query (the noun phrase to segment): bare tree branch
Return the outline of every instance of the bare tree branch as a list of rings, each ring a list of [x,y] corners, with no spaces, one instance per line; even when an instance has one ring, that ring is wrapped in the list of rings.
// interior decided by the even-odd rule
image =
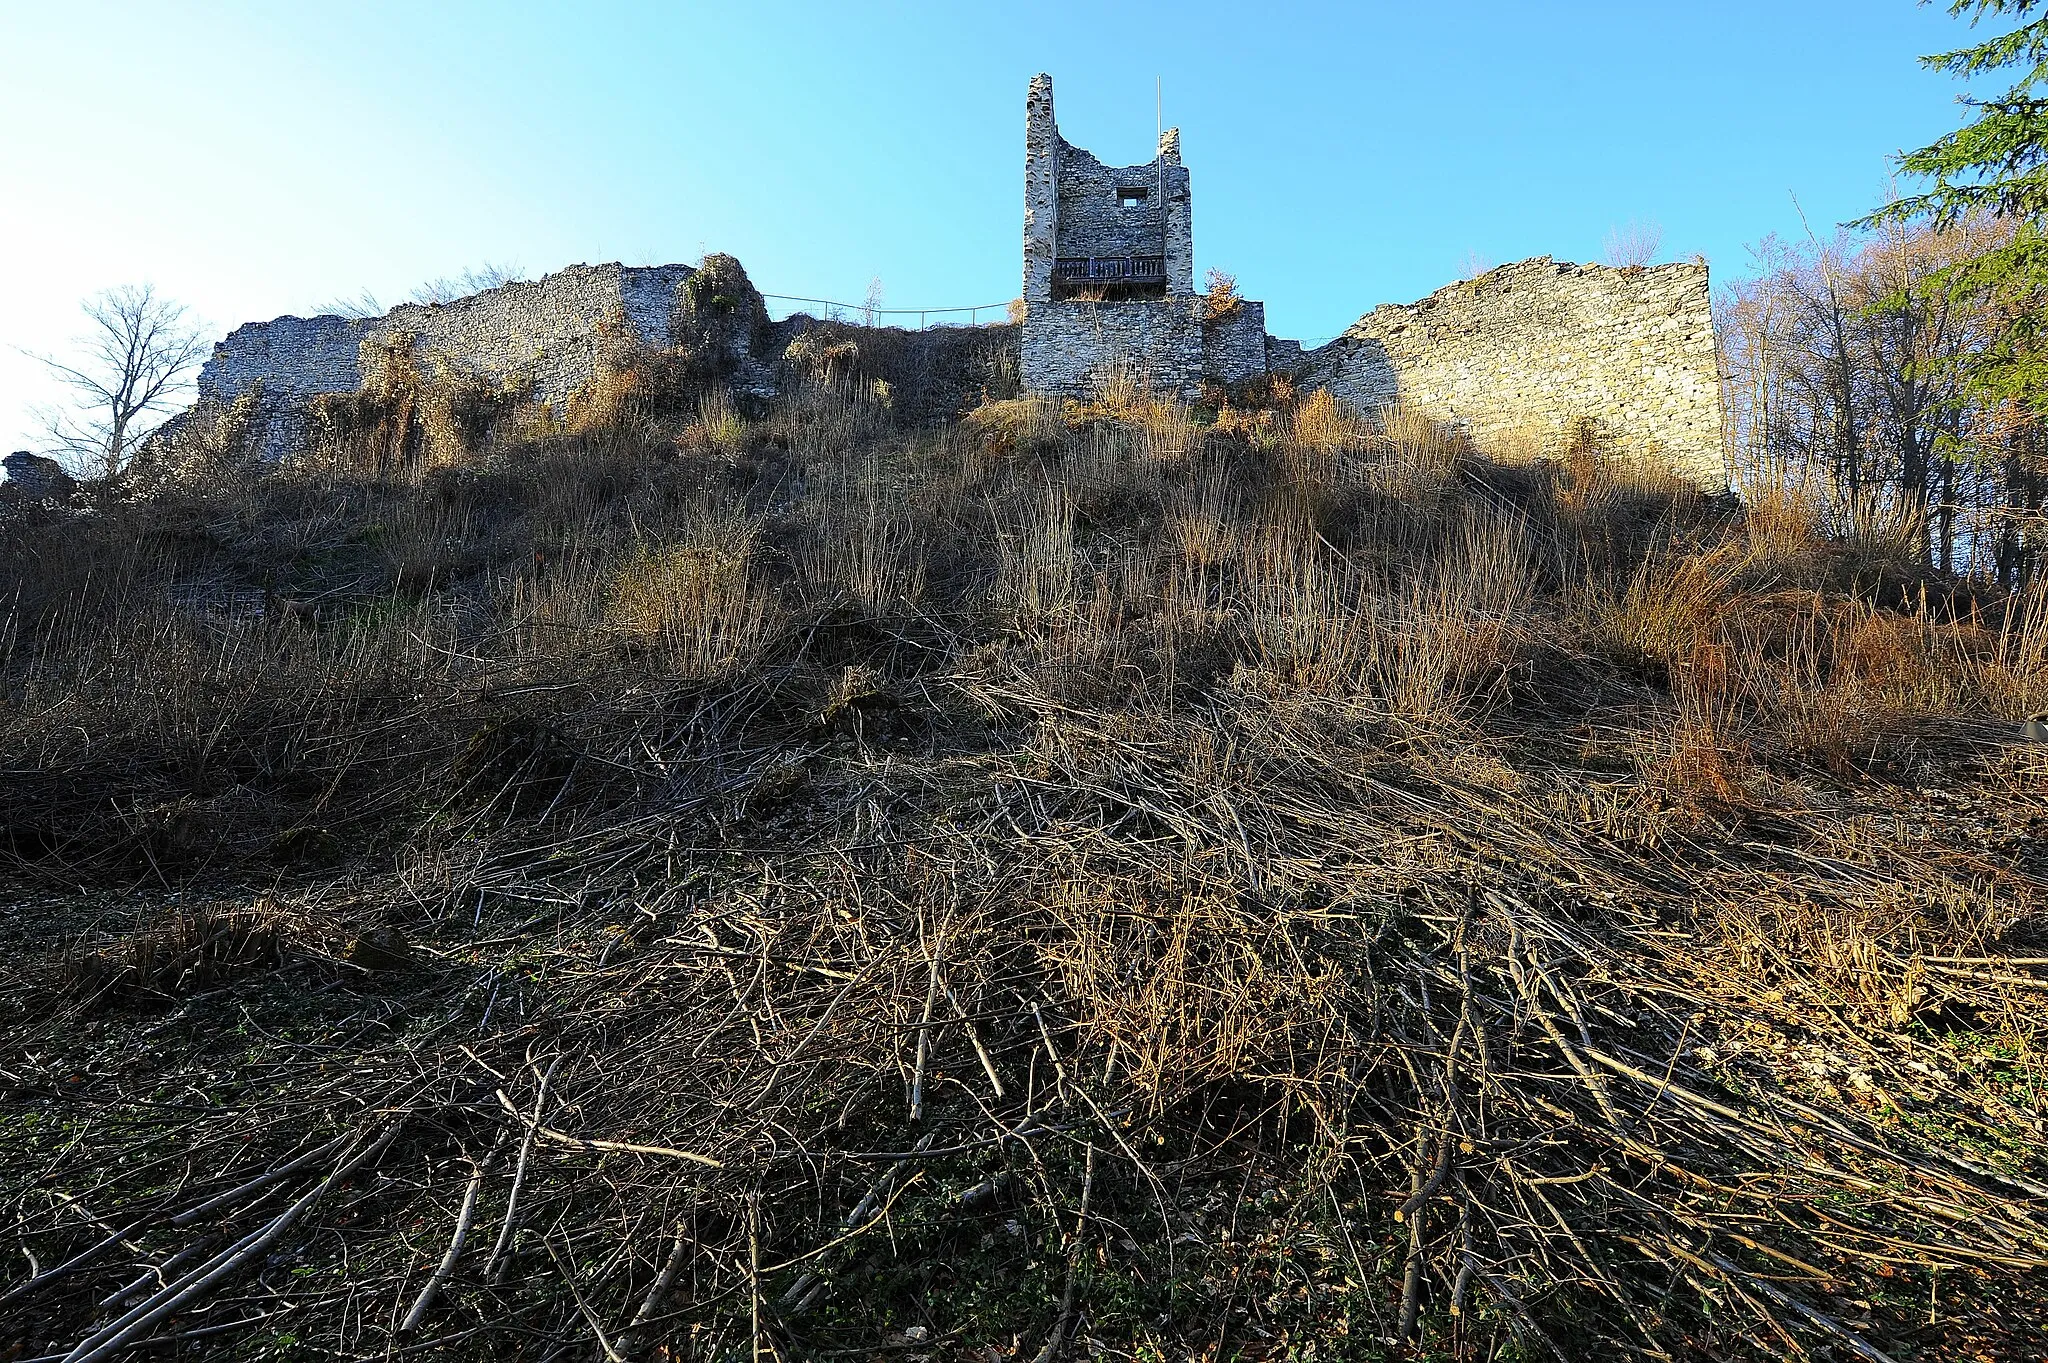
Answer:
[[[40,411],[54,453],[108,476],[119,473],[156,422],[176,406],[189,377],[205,358],[207,345],[181,305],[158,295],[152,285],[140,284],[106,290],[81,305],[93,326],[77,345],[82,357],[73,365],[47,355],[31,355],[77,395],[70,408],[47,408]]]

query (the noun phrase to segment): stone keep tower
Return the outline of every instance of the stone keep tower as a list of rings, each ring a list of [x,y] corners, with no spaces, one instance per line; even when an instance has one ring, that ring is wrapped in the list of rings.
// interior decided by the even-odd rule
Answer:
[[[1028,305],[1094,292],[1119,299],[1194,295],[1189,174],[1180,161],[1178,128],[1163,132],[1153,163],[1109,168],[1088,152],[1064,142],[1055,123],[1051,77],[1041,74],[1029,84],[1027,107],[1024,299]]]
[[[1190,177],[1181,161],[1178,129],[1163,132],[1153,162],[1114,168],[1064,140],[1056,124],[1051,77],[1040,73],[1028,85],[1026,115],[1022,375],[1027,391],[1079,397],[1113,368],[1127,368],[1155,388],[1191,398],[1204,379],[1233,383],[1266,373],[1263,306],[1246,301],[1225,317],[1214,317],[1194,286]]]

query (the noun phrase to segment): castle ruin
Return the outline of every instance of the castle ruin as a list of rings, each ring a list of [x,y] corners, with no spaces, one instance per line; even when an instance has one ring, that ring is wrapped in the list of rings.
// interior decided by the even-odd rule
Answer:
[[[1148,386],[1193,401],[1205,380],[1236,384],[1268,373],[1263,304],[1239,299],[1231,309],[1216,308],[1194,286],[1190,176],[1180,160],[1178,128],[1163,133],[1152,164],[1112,168],[1061,138],[1055,119],[1051,78],[1035,76],[1027,94],[1023,279],[1025,315],[1020,342],[1020,372],[1026,391],[1082,397],[1112,368],[1125,367]]]
[[[1659,454],[1706,487],[1725,488],[1720,389],[1706,267],[1703,263],[1617,268],[1561,264],[1540,256],[1447,287],[1413,305],[1381,305],[1332,341],[1313,350],[1266,335],[1263,303],[1237,299],[1220,308],[1194,289],[1190,174],[1182,163],[1178,129],[1163,133],[1153,163],[1113,168],[1064,140],[1056,126],[1051,78],[1041,73],[1029,83],[1026,106],[1021,374],[1027,391],[1082,397],[1112,372],[1126,371],[1155,388],[1192,400],[1205,383],[1231,385],[1283,373],[1304,389],[1323,388],[1364,413],[1401,405],[1468,432],[1483,445],[1554,448],[1583,430],[1619,451]]]
[[[1284,374],[1301,390],[1325,389],[1363,413],[1399,406],[1468,432],[1483,448],[1553,450],[1589,431],[1611,450],[1657,454],[1708,488],[1725,488],[1720,387],[1705,264],[1615,268],[1530,259],[1451,285],[1412,305],[1382,305],[1317,349],[1267,335],[1262,302],[1204,295],[1195,288],[1191,181],[1176,128],[1162,133],[1152,162],[1112,168],[1060,136],[1049,75],[1032,79],[1026,96],[1022,327],[942,327],[898,333],[885,350],[915,359],[899,388],[917,391],[919,415],[946,415],[980,398],[987,349],[1012,345],[1016,375],[1026,393],[1083,398],[1117,372],[1183,399]],[[307,447],[313,398],[358,389],[383,351],[404,346],[440,365],[520,388],[559,413],[620,345],[703,344],[704,317],[693,313],[691,266],[580,265],[443,304],[405,305],[380,318],[289,317],[241,326],[220,344],[199,378],[202,403],[258,398],[257,446],[271,460]],[[765,396],[778,382],[784,350],[814,320],[799,316],[771,326],[748,283],[754,325],[716,338],[734,385]]]

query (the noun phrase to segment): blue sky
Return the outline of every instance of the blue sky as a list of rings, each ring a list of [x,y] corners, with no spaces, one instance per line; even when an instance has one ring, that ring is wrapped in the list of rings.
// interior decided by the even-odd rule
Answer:
[[[0,450],[34,443],[26,407],[48,393],[19,348],[60,351],[78,328],[77,301],[100,287],[149,279],[219,332],[365,289],[396,302],[420,281],[495,260],[538,274],[572,262],[691,260],[708,249],[734,252],[765,291],[857,300],[876,276],[891,307],[990,303],[1018,293],[1024,86],[1035,71],[1052,72],[1063,133],[1113,163],[1150,159],[1156,76],[1193,175],[1196,267],[1232,270],[1279,335],[1326,338],[1379,302],[1412,300],[1460,275],[1470,259],[1599,258],[1608,231],[1633,219],[1661,224],[1666,259],[1705,254],[1723,281],[1745,270],[1748,242],[1803,232],[1793,195],[1818,231],[1869,209],[1887,192],[1888,156],[1957,125],[1954,83],[1917,69],[1915,56],[1968,41],[1968,27],[1909,0],[1467,0],[1463,3],[1229,4],[491,3],[259,4],[0,0]]]

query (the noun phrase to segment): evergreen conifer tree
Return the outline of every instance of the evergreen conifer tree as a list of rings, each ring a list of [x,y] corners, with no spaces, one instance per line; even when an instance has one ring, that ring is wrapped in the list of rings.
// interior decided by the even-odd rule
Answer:
[[[2048,82],[2048,15],[2031,18],[2048,0],[1952,0],[1948,12],[1976,24],[1995,15],[2024,23],[1985,42],[1921,58],[1922,66],[1966,79],[2017,66],[2021,77],[2003,93],[1987,98],[1963,97],[1977,113],[1968,124],[1897,160],[1900,170],[1932,182],[1923,192],[1898,199],[1855,224],[1867,226],[1922,219],[1941,229],[1985,213],[2012,221],[2015,230],[2004,242],[1939,274],[1931,284],[1983,300],[1998,323],[1992,344],[1963,360],[1964,389],[1977,399],[2012,403],[2048,416],[2048,203],[2048,98],[2039,92]]]

